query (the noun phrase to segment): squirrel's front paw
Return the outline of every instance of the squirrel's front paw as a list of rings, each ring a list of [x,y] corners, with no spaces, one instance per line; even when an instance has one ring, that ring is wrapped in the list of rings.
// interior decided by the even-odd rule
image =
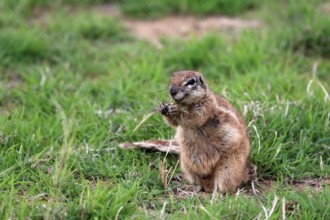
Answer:
[[[158,111],[163,115],[172,116],[178,114],[179,110],[178,106],[175,104],[173,104],[161,103],[159,107],[158,106]]]
[[[165,103],[161,103],[158,108],[158,111],[163,115],[168,115],[169,107],[168,108],[169,104]]]

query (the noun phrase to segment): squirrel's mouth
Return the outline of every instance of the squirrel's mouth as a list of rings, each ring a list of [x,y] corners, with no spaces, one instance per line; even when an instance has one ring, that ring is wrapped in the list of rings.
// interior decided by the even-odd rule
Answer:
[[[177,102],[182,102],[184,98],[179,99],[175,99],[175,98],[173,99]]]
[[[184,92],[180,92],[174,95],[172,95],[172,97],[175,101],[180,102],[186,97],[186,94]]]

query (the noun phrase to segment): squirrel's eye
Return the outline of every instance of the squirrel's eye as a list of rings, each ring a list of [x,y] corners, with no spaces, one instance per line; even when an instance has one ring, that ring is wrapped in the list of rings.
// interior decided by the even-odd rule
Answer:
[[[195,79],[190,79],[187,83],[186,85],[191,85],[195,84],[196,80],[195,82]]]

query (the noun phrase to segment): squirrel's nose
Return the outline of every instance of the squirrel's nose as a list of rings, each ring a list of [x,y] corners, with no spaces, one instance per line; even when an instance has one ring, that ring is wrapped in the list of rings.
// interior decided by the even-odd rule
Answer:
[[[179,89],[177,87],[173,86],[171,87],[169,93],[170,91],[171,96],[174,96],[178,93]]]

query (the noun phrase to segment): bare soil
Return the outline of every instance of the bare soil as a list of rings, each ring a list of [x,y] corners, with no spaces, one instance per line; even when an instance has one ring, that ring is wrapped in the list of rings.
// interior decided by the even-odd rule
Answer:
[[[329,2],[327,3],[322,4],[320,8],[322,13],[326,13],[324,14],[329,13],[330,13],[330,3]]]
[[[92,13],[96,13],[102,16],[107,16],[115,18],[120,22],[122,22],[131,34],[137,38],[148,42],[159,48],[163,47],[161,40],[162,38],[179,39],[186,39],[192,36],[201,37],[210,32],[219,34],[220,35],[225,35],[234,36],[243,30],[257,28],[262,26],[262,21],[255,19],[245,19],[222,16],[212,16],[201,18],[190,15],[188,16],[180,16],[174,15],[155,20],[139,20],[127,18],[123,15],[115,4],[101,4],[103,5],[85,7],[84,9],[72,7],[69,8],[69,13],[73,16],[82,11],[86,11]],[[46,8],[38,8],[33,12],[34,16],[30,20],[31,23],[37,22],[43,24],[46,16],[50,11]]]
[[[246,20],[238,18],[219,16],[214,16],[199,18],[191,15],[189,16],[170,16],[157,20],[136,20],[125,18],[113,4],[105,4],[97,7],[96,9],[100,14],[108,16],[113,16],[121,20],[132,34],[139,39],[146,40],[158,48],[162,48],[161,39],[165,37],[170,38],[179,39],[177,38],[184,39],[193,36],[201,37],[207,33],[212,32],[222,34],[236,34],[245,29],[250,28],[256,28],[261,26],[262,22],[256,19],[250,20]]]
[[[179,38],[184,39],[188,37],[193,36],[201,37],[207,33],[212,32],[221,34],[236,33],[247,28],[255,28],[260,26],[261,22],[257,20],[244,20],[237,18],[232,18],[219,16],[215,16],[203,18],[199,18],[192,16],[169,16],[171,17],[166,17],[159,20],[150,21],[134,20],[123,20],[125,25],[132,33],[136,37],[147,41],[160,48],[162,47],[161,38],[165,37],[170,38]]]

